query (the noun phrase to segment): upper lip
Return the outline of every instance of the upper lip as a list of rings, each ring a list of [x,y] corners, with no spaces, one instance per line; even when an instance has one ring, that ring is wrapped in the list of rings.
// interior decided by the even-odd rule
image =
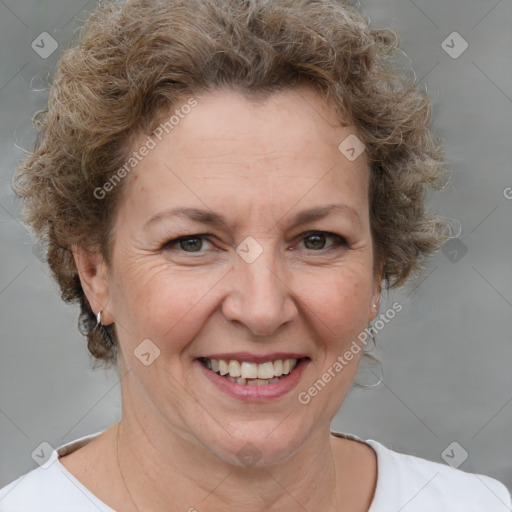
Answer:
[[[201,356],[202,357],[210,359],[234,360],[256,363],[263,363],[271,361],[290,359],[298,359],[308,357],[305,353],[281,352],[276,352],[265,354],[255,354],[248,352],[233,352],[231,353],[218,353]]]

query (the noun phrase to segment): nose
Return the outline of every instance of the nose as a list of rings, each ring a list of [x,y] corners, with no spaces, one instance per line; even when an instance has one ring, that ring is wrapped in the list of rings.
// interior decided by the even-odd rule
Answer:
[[[277,265],[271,250],[263,252],[253,263],[249,263],[238,257],[231,273],[230,271],[229,291],[222,304],[222,310],[224,317],[228,320],[242,325],[249,330],[251,334],[258,336],[268,336],[273,334],[282,326],[292,321],[298,314],[289,273],[284,269],[282,264]]]

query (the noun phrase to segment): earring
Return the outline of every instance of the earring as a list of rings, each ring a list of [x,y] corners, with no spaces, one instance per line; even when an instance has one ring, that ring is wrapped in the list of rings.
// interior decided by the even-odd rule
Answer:
[[[113,347],[115,344],[112,335],[110,326],[104,325],[101,322],[101,317],[102,311],[100,310],[97,314],[96,316],[97,322],[96,328],[100,329],[101,332],[106,339],[109,345]]]

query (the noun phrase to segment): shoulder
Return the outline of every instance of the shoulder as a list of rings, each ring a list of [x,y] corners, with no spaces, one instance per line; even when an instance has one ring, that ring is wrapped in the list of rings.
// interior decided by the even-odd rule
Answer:
[[[355,440],[370,446],[375,451],[377,458],[377,480],[373,497],[368,512],[387,512],[391,511],[416,512],[512,512],[512,497],[504,484],[488,476],[466,472],[444,464],[399,452],[385,446],[379,442],[371,439],[364,440],[352,434],[332,432],[334,436]]]
[[[511,496],[504,484],[488,476],[466,472],[440,463],[392,450],[373,440],[366,440],[377,452],[378,464],[378,478],[374,501],[378,506],[381,502],[384,507],[371,508],[369,512],[379,512],[390,504],[405,512],[425,512],[433,510],[437,512],[510,512],[512,508]]]
[[[114,512],[86,489],[59,461],[59,455],[63,455],[71,449],[75,449],[99,434],[93,434],[79,439],[55,449],[43,465],[24,474],[4,487],[0,489],[0,512],[68,512],[72,510],[76,512]]]
[[[18,478],[0,490],[0,511],[5,512],[13,512],[22,510],[26,512],[63,512],[71,505],[80,507],[83,503],[77,494],[78,490],[73,484],[56,466],[52,465],[45,470],[41,467],[32,470]],[[87,512],[86,508],[76,508],[82,512]]]

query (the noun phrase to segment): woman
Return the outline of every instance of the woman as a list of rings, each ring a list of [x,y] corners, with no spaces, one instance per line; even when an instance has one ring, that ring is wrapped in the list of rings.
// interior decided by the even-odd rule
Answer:
[[[81,304],[80,326],[97,361],[120,366],[124,414],[117,425],[60,447],[43,466],[19,478],[0,491],[1,510],[47,511],[233,511],[491,511],[510,510],[511,499],[504,485],[494,479],[392,451],[376,441],[330,432],[330,423],[348,393],[364,350],[366,326],[378,315],[381,286],[398,287],[421,270],[421,262],[444,241],[442,221],[425,211],[425,188],[435,185],[441,169],[440,150],[429,128],[430,102],[415,86],[393,72],[388,62],[398,44],[393,31],[371,29],[356,11],[338,1],[132,0],[122,4],[107,3],[93,14],[79,44],[62,55],[50,95],[48,111],[38,119],[41,134],[35,150],[15,176],[14,189],[23,202],[25,220],[48,245],[48,262],[66,300]]]

